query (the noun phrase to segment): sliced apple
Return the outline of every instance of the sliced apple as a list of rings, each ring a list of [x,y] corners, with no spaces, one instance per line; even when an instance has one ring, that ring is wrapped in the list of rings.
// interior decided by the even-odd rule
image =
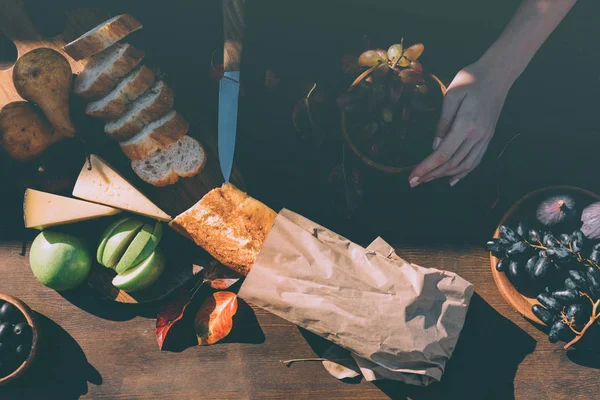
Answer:
[[[116,228],[110,236],[105,246],[102,256],[102,264],[109,268],[114,268],[117,264],[121,257],[144,224],[139,220],[131,218],[116,227]]]
[[[137,258],[132,264],[134,266],[139,264],[147,258],[157,247],[162,238],[163,229],[162,228],[162,224],[159,220],[155,224],[151,237],[142,251]]]
[[[103,253],[107,243],[112,234],[118,226],[132,218],[123,218],[118,220],[117,220],[112,223],[107,227],[102,236],[102,239],[98,247],[97,252],[97,263],[102,264]]]
[[[120,258],[114,269],[118,275],[139,264],[135,262],[144,249],[151,238],[153,230],[153,226],[150,224],[145,224],[136,235]]]
[[[148,287],[157,281],[164,270],[165,264],[165,259],[161,250],[158,247],[153,253],[140,264],[115,277],[111,283],[117,288],[129,292],[139,291]]]

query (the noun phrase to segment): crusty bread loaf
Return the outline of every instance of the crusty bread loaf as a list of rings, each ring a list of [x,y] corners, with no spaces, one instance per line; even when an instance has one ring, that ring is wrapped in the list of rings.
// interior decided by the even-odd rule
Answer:
[[[123,14],[110,19],[100,24],[83,35],[64,46],[65,52],[77,61],[90,57],[104,50],[138,29],[142,28],[142,24],[132,16],[127,14]]]
[[[123,80],[108,95],[101,99],[88,104],[86,108],[86,114],[96,118],[108,119],[109,120],[119,118],[126,110],[128,105],[149,89],[154,82],[155,78],[155,72],[146,66],[142,65],[123,78]]]
[[[139,160],[147,157],[157,150],[168,146],[176,142],[180,139],[187,133],[189,126],[188,122],[180,115],[175,111],[171,111],[164,117],[147,125],[137,134],[130,139],[120,143],[121,149],[130,160]]]
[[[132,103],[126,113],[116,120],[108,122],[105,126],[105,133],[114,138],[121,141],[129,139],[141,131],[144,126],[165,116],[174,107],[174,95],[172,90],[163,82],[159,81],[146,92]]]
[[[144,56],[144,52],[128,44],[122,44],[118,43],[91,57],[84,69],[75,79],[74,92],[88,100],[97,100],[107,95],[117,84],[120,79],[129,73],[140,63]]]
[[[230,184],[225,184],[220,188],[213,189],[192,207],[175,218],[169,225],[191,239],[207,251],[221,263],[246,276],[254,263],[277,215],[274,211],[262,203],[254,199]]]
[[[166,186],[174,183],[178,181],[179,177],[191,177],[201,172],[206,162],[206,154],[204,149],[198,141],[186,135],[182,137],[179,141],[163,149],[159,149],[144,159],[131,162],[132,169],[143,180],[155,186]]]

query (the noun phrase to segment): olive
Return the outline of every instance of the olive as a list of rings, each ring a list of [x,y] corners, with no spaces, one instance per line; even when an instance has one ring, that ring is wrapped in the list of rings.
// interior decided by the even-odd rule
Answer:
[[[555,318],[555,314],[552,313],[540,305],[536,304],[532,306],[532,311],[544,324],[549,325],[553,322]]]
[[[32,332],[32,327],[25,323],[19,323],[15,325],[14,324],[13,332],[16,338],[22,339],[30,337]]]
[[[515,243],[522,239],[511,228],[505,225],[503,225],[499,227],[501,237],[507,240],[512,243]]]
[[[562,303],[572,303],[578,300],[580,296],[577,290],[569,289],[560,289],[562,290],[557,290],[552,293],[552,297]]]
[[[12,322],[16,320],[19,314],[17,309],[13,304],[9,303],[4,303],[0,308],[0,320],[5,321]]]
[[[537,296],[537,300],[547,309],[556,312],[560,312],[563,308],[561,304],[554,298],[545,293],[541,293]]]
[[[0,342],[4,342],[5,343],[11,339],[12,339],[13,329],[13,325],[8,322],[3,322],[0,326]]]
[[[22,361],[26,359],[30,352],[30,345],[28,344],[21,344],[16,347],[15,352],[15,353],[17,360]]]
[[[8,348],[6,344],[2,343],[0,343],[0,361],[6,359],[8,355]]]

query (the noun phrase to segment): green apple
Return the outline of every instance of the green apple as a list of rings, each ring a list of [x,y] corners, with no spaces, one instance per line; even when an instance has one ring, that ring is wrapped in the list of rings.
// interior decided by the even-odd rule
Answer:
[[[102,238],[97,250],[97,262],[102,265],[102,259],[104,250],[107,242],[110,237],[115,229],[130,218],[122,218],[115,221],[108,226],[102,235]]]
[[[146,223],[136,235],[125,251],[115,267],[115,271],[120,274],[137,265],[135,262],[144,249],[151,238],[153,229],[152,225]]]
[[[110,236],[106,243],[102,256],[102,265],[103,265],[109,268],[114,268],[129,245],[133,240],[144,224],[143,222],[133,218],[130,218],[117,226]]]
[[[153,253],[140,264],[115,277],[112,282],[113,285],[119,289],[129,292],[139,291],[148,287],[158,280],[165,267],[165,259],[161,250],[158,247]]]
[[[157,221],[154,226],[154,228],[150,240],[146,245],[135,261],[132,264],[132,266],[138,265],[150,255],[157,247],[162,238],[162,234],[163,230],[161,221]]]
[[[91,269],[92,257],[83,241],[76,237],[71,235],[46,230],[41,232],[35,239],[32,244],[30,251],[30,265],[34,274],[39,281],[46,286],[59,291],[66,290],[74,288],[83,282],[87,277]]]

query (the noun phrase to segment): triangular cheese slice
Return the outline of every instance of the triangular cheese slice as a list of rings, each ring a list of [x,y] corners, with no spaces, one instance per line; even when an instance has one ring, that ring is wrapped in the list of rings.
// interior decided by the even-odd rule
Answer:
[[[42,229],[53,226],[67,224],[117,214],[121,212],[121,210],[80,200],[39,191],[31,189],[27,189],[24,198],[24,220],[26,228],[31,228]]]
[[[96,203],[102,204],[164,221],[170,221],[172,218],[159,208],[123,177],[98,156],[90,155],[91,169],[88,168],[88,162],[85,163],[77,179],[73,192],[73,196]]]

